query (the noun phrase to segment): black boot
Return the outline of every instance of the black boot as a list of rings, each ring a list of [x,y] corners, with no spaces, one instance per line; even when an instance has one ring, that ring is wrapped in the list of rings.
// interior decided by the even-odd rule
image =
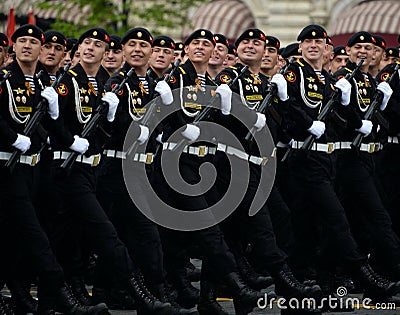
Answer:
[[[200,281],[200,296],[198,305],[197,309],[200,315],[229,315],[217,301],[216,297],[215,284],[209,281]]]
[[[84,278],[79,276],[71,276],[67,281],[68,284],[71,290],[80,303],[87,306],[93,305],[92,299],[87,290],[85,285]]]
[[[188,278],[190,282],[196,282],[200,281],[201,271],[202,270],[196,267],[189,261],[186,265],[187,278]]]
[[[14,313],[12,309],[5,300],[3,296],[0,293],[0,315],[14,315]]]
[[[304,285],[304,284],[299,282],[294,276],[290,268],[287,264],[283,264],[279,270],[274,272],[273,275],[274,277],[276,294],[281,295],[285,297],[322,297],[322,292],[321,288],[317,285],[309,286]]]
[[[151,284],[150,289],[159,300],[163,302],[170,303],[171,305],[171,312],[168,314],[175,315],[199,315],[199,314],[195,308],[189,309],[184,308],[169,297],[164,285],[165,284],[158,284],[156,285],[152,285]]]
[[[268,287],[273,284],[273,280],[272,277],[266,277],[261,275],[256,272],[250,264],[245,256],[239,256],[241,257],[236,257],[236,260],[239,272],[243,280],[252,288],[256,290],[259,290],[264,289]]]
[[[365,264],[360,267],[357,273],[357,278],[363,285],[365,289],[365,293],[368,295],[374,296],[387,297],[395,295],[400,292],[400,282],[391,282],[378,274],[373,270],[369,264]]]
[[[75,297],[71,291],[66,285],[60,288],[53,291],[50,295],[44,294],[39,291],[38,294],[39,299],[38,314],[54,314],[54,312],[59,312],[70,315],[109,315],[108,308],[106,304],[102,303],[92,306],[85,306],[81,305],[79,301]]]
[[[170,273],[170,278],[174,288],[176,289],[178,293],[177,302],[184,307],[189,309],[194,307],[198,303],[200,294],[199,290],[193,286],[187,276],[186,268],[182,268],[178,269],[175,269],[171,275]]]
[[[15,308],[15,313],[20,314],[35,313],[37,312],[38,302],[31,295],[27,285],[23,281],[19,280],[8,280],[6,283],[8,288],[10,291],[12,296],[11,300]]]
[[[235,310],[235,314],[240,315],[245,315],[252,312],[253,308],[257,306],[257,301],[264,296],[261,292],[256,291],[247,286],[241,278],[237,272],[233,272],[225,276],[224,281],[227,285],[232,291],[233,301]]]
[[[151,293],[149,291],[142,281],[141,281],[139,276],[132,275],[128,282],[129,288],[137,303],[138,303],[137,308],[137,314],[168,314],[171,310],[171,303],[165,303],[159,300]]]

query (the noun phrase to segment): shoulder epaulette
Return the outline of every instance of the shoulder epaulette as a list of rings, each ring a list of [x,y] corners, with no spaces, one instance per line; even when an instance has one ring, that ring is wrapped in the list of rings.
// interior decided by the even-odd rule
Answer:
[[[8,71],[5,69],[4,69],[1,71],[5,74],[7,74]]]
[[[67,72],[69,72],[74,76],[76,76],[74,77],[78,76],[78,74],[72,70],[71,69]]]
[[[346,67],[345,68],[346,70],[351,73],[354,71]]]
[[[230,66],[228,67],[234,70],[238,70],[238,68],[233,66]]]
[[[304,65],[301,61],[300,63],[300,60],[295,61],[301,66],[304,67]]]
[[[182,74],[186,74],[185,70],[181,67],[179,67],[179,68],[182,73]]]
[[[396,64],[400,64],[400,61],[396,61]]]
[[[125,75],[123,71],[121,71],[118,73],[122,76],[126,76]]]

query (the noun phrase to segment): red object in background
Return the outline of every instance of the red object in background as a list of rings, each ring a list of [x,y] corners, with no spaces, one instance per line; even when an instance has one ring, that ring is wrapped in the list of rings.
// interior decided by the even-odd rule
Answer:
[[[7,20],[6,34],[9,40],[11,46],[12,42],[11,37],[15,30],[16,22],[14,12],[14,7],[12,6],[9,11],[9,12]]]
[[[33,11],[32,7],[31,6],[28,12],[28,24],[36,25],[36,19],[34,14]]]

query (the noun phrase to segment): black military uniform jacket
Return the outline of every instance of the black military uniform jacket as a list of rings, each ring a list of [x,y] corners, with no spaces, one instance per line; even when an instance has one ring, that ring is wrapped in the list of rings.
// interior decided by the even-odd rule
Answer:
[[[393,93],[389,100],[388,104],[383,113],[384,117],[387,119],[388,123],[389,130],[385,130],[384,128],[381,128],[381,134],[383,137],[388,136],[400,136],[400,75],[399,71],[393,74],[396,62],[388,65],[378,73],[377,78],[377,82],[382,82],[386,80],[389,76],[394,75],[394,76],[391,82],[391,86]]]
[[[368,73],[366,74],[358,70],[351,82],[352,86],[350,105],[346,106],[338,106],[338,112],[347,122],[345,128],[338,128],[339,141],[352,141],[356,136],[358,132],[354,130],[362,127],[362,120],[365,114],[373,100],[376,89],[376,83],[373,77]],[[356,68],[356,63],[348,61],[345,67],[341,68],[334,74],[334,78],[339,79],[346,76],[346,74],[350,73]],[[376,133],[374,129],[376,130],[376,123],[374,123],[375,127],[369,136],[363,138],[363,142],[367,143],[372,141],[373,142],[376,137]]]
[[[256,152],[250,152],[249,144],[244,139],[248,132],[257,121],[257,117],[255,109],[261,104],[265,96],[266,90],[269,83],[265,75],[259,74],[257,75],[252,73],[247,69],[244,74],[240,76],[238,80],[234,85],[230,87],[233,93],[235,93],[232,104],[231,115],[226,116],[221,114],[218,117],[218,122],[235,134],[248,153],[254,153],[259,154]],[[216,77],[217,84],[227,84],[238,76],[244,66],[240,63],[238,63],[233,66],[227,68],[220,72]],[[240,121],[234,117],[240,117],[241,121]]]
[[[34,92],[30,83],[26,81],[25,77],[18,63],[15,59],[10,65],[0,71],[0,81],[7,71],[11,71],[11,76],[0,87],[0,152],[12,152],[16,150],[12,145],[17,140],[17,133],[23,134],[23,131],[29,120],[35,112],[36,106],[42,99],[40,92],[40,87],[38,79],[34,76],[35,90]],[[41,147],[43,140],[37,131],[31,137],[31,148],[24,154],[28,155],[37,153]]]
[[[98,92],[94,88],[90,80],[79,62],[74,68],[69,70],[67,74],[65,75],[56,89],[59,95],[59,118],[52,122],[52,127],[50,131],[50,135],[51,145],[54,151],[72,151],[68,148],[74,143],[74,135],[81,135],[85,126],[96,112],[97,107],[100,103],[104,88],[100,81],[98,84]],[[100,153],[108,132],[110,131],[111,125],[104,118],[101,128],[97,128],[88,139],[90,145],[88,151],[84,154],[88,156]]]
[[[290,136],[295,140],[300,141],[304,141],[310,134],[307,130],[317,118],[321,110],[329,100],[334,88],[333,83],[328,73],[324,69],[321,72],[325,79],[325,83],[322,82],[317,74],[311,66],[303,58],[291,64],[284,75],[288,83],[289,102],[287,112],[287,126]],[[327,117],[325,121],[326,125],[325,133],[316,142],[325,143],[334,140],[336,136],[333,125],[330,121],[331,117]]]
[[[211,79],[210,75],[206,72],[206,88],[204,89],[201,85],[201,80],[198,78],[197,73],[191,61],[187,60],[183,65],[178,67],[174,74],[168,82],[172,90],[179,89],[174,92],[174,104],[180,106],[180,110],[174,113],[165,121],[163,131],[163,141],[167,140],[171,133],[188,123],[191,123],[199,112],[205,108],[211,98],[214,94],[214,89],[210,86],[216,86],[215,82]]]
[[[146,75],[146,79],[148,83],[149,91],[145,90],[141,82],[136,74],[133,74],[132,78],[128,79],[122,90],[118,93],[119,103],[114,122],[113,123],[113,128],[110,140],[106,143],[105,148],[120,151],[122,151],[126,134],[133,120],[138,123],[132,128],[135,128],[133,134],[139,137],[140,133],[139,125],[141,120],[146,113],[147,108],[145,106],[154,96],[154,81]],[[105,87],[106,91],[111,91],[114,86],[121,83],[124,78],[131,67],[127,62],[125,65],[108,80]]]

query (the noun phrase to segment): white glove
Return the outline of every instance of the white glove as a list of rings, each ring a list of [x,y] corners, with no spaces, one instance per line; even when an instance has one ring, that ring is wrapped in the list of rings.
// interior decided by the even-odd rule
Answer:
[[[11,145],[13,146],[17,149],[24,153],[29,150],[29,149],[31,145],[31,141],[29,137],[19,134],[17,134],[17,140]]]
[[[164,105],[170,105],[173,101],[173,97],[172,92],[170,87],[166,81],[163,80],[158,82],[155,88],[155,91],[159,93],[161,98]]]
[[[266,124],[266,118],[265,114],[259,113],[257,113],[257,120],[255,124],[254,123],[254,127],[258,130],[256,131],[260,131]]]
[[[48,112],[50,116],[53,120],[56,120],[59,116],[59,115],[58,95],[54,88],[50,87],[46,87],[41,93],[41,96],[45,98],[48,102]]]
[[[389,100],[393,92],[392,88],[390,86],[387,82],[382,82],[378,84],[377,89],[377,90],[381,91],[384,95],[383,98],[382,103],[380,106],[380,110],[383,111],[386,107]]]
[[[145,141],[147,141],[149,137],[149,128],[146,126],[142,125],[138,126],[140,127],[141,131],[139,136],[137,140],[141,146]]]
[[[278,73],[272,77],[271,82],[276,84],[278,89],[277,94],[279,98],[281,101],[285,101],[289,98],[287,90],[287,82],[283,75]]]
[[[215,92],[220,95],[221,99],[221,111],[223,115],[229,115],[231,110],[231,103],[232,91],[227,84],[222,84],[216,88]]]
[[[163,144],[163,139],[162,141],[163,133],[162,131],[160,134],[158,134],[157,138],[156,136],[156,141],[160,143],[161,144]]]
[[[341,90],[341,104],[344,106],[346,106],[350,104],[351,89],[351,85],[349,81],[347,79],[343,78],[342,78],[336,82],[334,86],[339,89]]]
[[[317,139],[319,138],[324,134],[325,130],[325,123],[321,121],[316,120],[315,122],[314,120],[311,127],[307,129],[307,131],[314,135]]]
[[[69,147],[70,149],[77,152],[81,154],[83,154],[87,151],[89,147],[89,143],[87,139],[79,137],[80,136],[74,135],[74,140],[73,144]]]
[[[362,124],[361,128],[355,130],[361,133],[365,136],[367,136],[371,133],[373,125],[371,121],[369,120],[362,120]]]
[[[200,134],[200,128],[192,124],[187,124],[185,130],[181,132],[182,136],[189,140],[193,142],[197,140]]]
[[[115,93],[111,92],[106,92],[104,96],[103,96],[101,100],[108,103],[109,104],[107,116],[107,120],[110,122],[113,122],[115,118],[115,114],[119,103],[119,99],[117,95]]]

